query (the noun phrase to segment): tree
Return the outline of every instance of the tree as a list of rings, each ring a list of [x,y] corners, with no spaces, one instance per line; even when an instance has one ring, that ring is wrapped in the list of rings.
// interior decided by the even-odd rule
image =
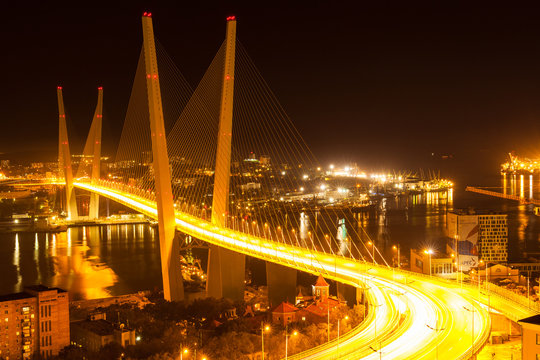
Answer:
[[[73,345],[69,345],[69,346],[64,347],[59,353],[56,358],[57,359],[68,360],[78,360],[88,358],[88,354],[87,351],[77,346]]]
[[[117,360],[121,358],[124,353],[124,348],[119,344],[115,342],[111,342],[101,348],[98,354],[98,359],[103,360]]]

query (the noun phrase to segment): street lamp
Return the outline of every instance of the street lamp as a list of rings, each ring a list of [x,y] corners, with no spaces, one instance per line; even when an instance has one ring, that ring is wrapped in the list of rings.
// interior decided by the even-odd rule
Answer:
[[[424,250],[424,253],[429,255],[429,274],[431,278],[432,275],[431,258],[432,253],[433,255],[433,250],[431,249],[426,249],[428,250]]]
[[[270,331],[270,326],[268,325],[265,326],[263,322],[261,322],[261,337],[262,355],[262,360],[264,360],[265,355],[264,350],[264,333],[266,330],[266,332]]]
[[[432,330],[436,333],[440,331],[446,330],[444,329],[446,328],[441,328],[433,327],[427,324],[426,325],[427,327]],[[438,360],[438,346],[439,342],[437,340],[436,347],[436,360]],[[436,321],[437,323],[437,318]]]
[[[375,247],[374,243],[372,241],[368,241],[368,243],[367,244],[372,247],[372,258],[374,264],[375,262],[375,256],[374,258]]]
[[[184,354],[187,355],[189,351],[187,348],[183,348],[185,349],[181,350],[180,355],[180,360],[184,360],[183,359]]]
[[[471,309],[470,309],[465,306],[463,306],[464,309],[470,312],[471,312],[472,318],[472,336],[471,355],[471,359],[472,359],[476,358],[474,356],[474,314],[476,311],[472,306]]]
[[[340,335],[340,320],[338,317],[338,319],[337,326],[338,324],[337,331],[337,358],[339,358],[339,353]],[[349,316],[347,314],[344,318],[344,320],[348,320],[349,318]]]
[[[394,245],[393,248],[395,250],[397,250],[397,266],[399,270],[400,266],[400,244],[396,244],[398,245]]]
[[[377,341],[377,326],[376,309],[379,307],[383,305],[384,304],[372,304],[373,309],[374,313],[374,320],[375,318],[374,325],[374,330],[375,334],[374,338],[375,340],[375,344]],[[382,358],[382,355],[381,356]]]
[[[298,333],[295,329],[292,334],[289,335],[288,330],[288,324],[286,325],[285,338],[286,342],[285,353],[285,360],[289,359],[288,358],[288,338],[291,336],[297,336],[298,334]]]
[[[379,344],[379,350],[377,350],[371,346],[370,347],[371,350],[376,353],[379,353],[379,358],[382,359],[382,344]]]

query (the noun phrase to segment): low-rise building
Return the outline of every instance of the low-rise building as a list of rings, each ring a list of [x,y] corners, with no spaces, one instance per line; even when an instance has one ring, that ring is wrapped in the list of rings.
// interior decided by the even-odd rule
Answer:
[[[520,284],[520,276],[519,269],[514,269],[510,267],[499,264],[487,267],[487,275],[485,268],[478,271],[481,281],[486,281],[491,282],[498,279],[508,279],[515,283]]]
[[[439,257],[435,255],[429,255],[422,251],[418,251],[414,249],[410,249],[410,270],[414,272],[426,274],[430,274],[440,276],[445,276],[450,275],[455,273],[455,265],[453,257]],[[430,270],[430,261],[431,263],[431,273]]]
[[[518,322],[522,329],[522,360],[534,360],[539,359],[540,355],[540,315],[536,315],[531,317],[520,320]]]
[[[289,323],[303,321],[314,323],[326,322],[330,313],[341,306],[345,306],[346,302],[340,300],[329,295],[329,285],[323,277],[319,276],[312,288],[312,296],[304,296],[300,290],[296,297],[295,306],[287,302],[283,302],[272,310],[272,319],[273,323],[278,323],[284,326]]]
[[[71,342],[73,345],[80,346],[90,351],[98,352],[104,346],[110,343],[115,342],[122,346],[135,345],[135,331],[127,327],[123,324],[115,324],[106,320],[105,314],[92,314],[87,320],[74,321],[70,324],[71,332]]]
[[[285,326],[290,323],[297,321],[296,317],[296,313],[299,309],[293,305],[285,301],[280,304],[272,310],[272,322],[282,324],[280,325]]]

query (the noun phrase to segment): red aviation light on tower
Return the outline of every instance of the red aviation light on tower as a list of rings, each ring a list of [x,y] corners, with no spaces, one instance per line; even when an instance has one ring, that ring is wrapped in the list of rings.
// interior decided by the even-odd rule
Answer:
[[[57,86],[57,90],[62,90],[62,86]]]
[[[228,21],[235,21],[236,19],[236,17],[234,16],[230,16],[225,19]]]
[[[98,90],[103,90],[103,87],[99,86],[101,87],[98,87]]]
[[[152,13],[150,12],[144,12],[143,15],[143,17],[151,17],[152,15]]]

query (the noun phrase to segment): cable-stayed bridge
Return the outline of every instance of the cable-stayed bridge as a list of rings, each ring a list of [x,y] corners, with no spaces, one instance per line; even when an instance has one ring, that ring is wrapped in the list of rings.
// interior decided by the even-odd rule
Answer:
[[[73,172],[61,86],[57,89],[59,106],[59,164],[66,182],[66,210],[70,218],[99,216],[99,196],[117,201],[158,221],[164,293],[166,300],[182,300],[184,295],[179,262],[180,249],[198,240],[209,245],[207,296],[241,299],[244,294],[245,255],[266,260],[269,297],[277,301],[295,298],[297,270],[336,280],[341,295],[353,302],[365,295],[369,306],[368,316],[363,324],[344,337],[341,344],[332,342],[297,356],[297,358],[328,358],[463,359],[473,357],[486,341],[490,330],[489,309],[482,304],[490,301],[502,311],[527,316],[532,313],[494,296],[489,298],[476,289],[390,268],[348,207],[332,206],[348,184],[336,184],[326,178],[313,155],[236,37],[236,18],[228,17],[226,38],[196,89],[189,86],[161,45],[155,41],[151,13],[143,16],[143,44],[116,158],[106,175],[100,172],[103,89],[99,89],[97,107],[78,170]],[[75,189],[91,193],[87,215],[77,207]]]

